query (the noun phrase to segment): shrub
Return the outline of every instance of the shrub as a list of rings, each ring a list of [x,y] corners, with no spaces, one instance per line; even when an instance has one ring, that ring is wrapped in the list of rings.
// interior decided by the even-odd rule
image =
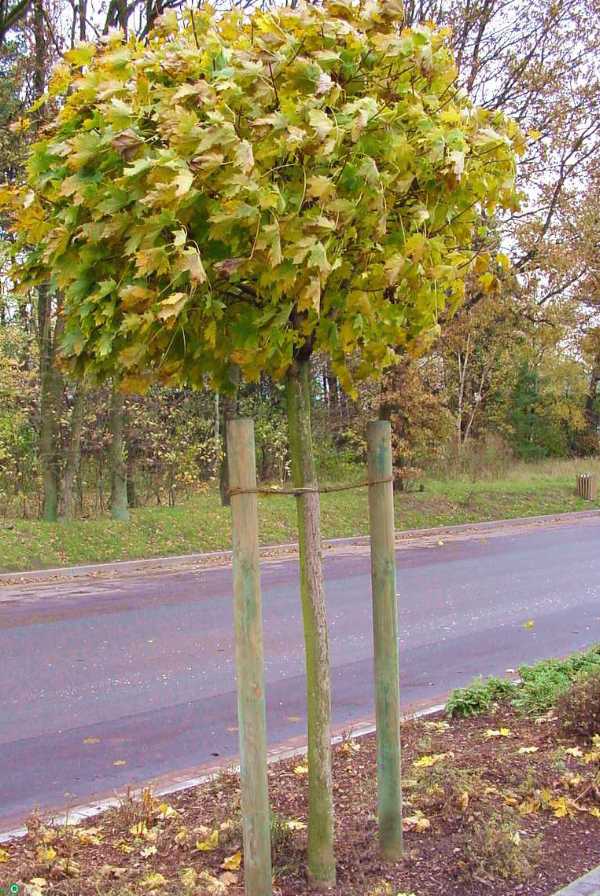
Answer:
[[[473,826],[468,829],[465,848],[459,864],[465,877],[481,881],[490,881],[495,879],[512,880],[522,880],[529,877],[539,857],[539,840],[535,838],[525,838],[519,830],[516,821],[505,811],[487,818],[478,819]]]
[[[516,690],[515,684],[509,680],[492,677],[484,681],[481,677],[476,679],[467,687],[453,691],[446,705],[446,712],[452,717],[467,717],[481,714],[490,710],[494,704],[512,695]]]
[[[518,670],[521,680],[518,684],[502,679],[492,677],[488,679],[477,678],[467,687],[453,691],[446,705],[446,712],[452,717],[464,717],[478,715],[487,712],[499,701],[512,697],[511,705],[526,714],[539,714],[547,711],[554,706],[561,695],[568,691],[573,681],[584,675],[600,675],[600,645],[595,645],[587,651],[573,654],[565,659],[555,659],[545,660],[530,666],[520,666]]]
[[[543,661],[532,666],[522,666],[518,669],[522,682],[512,702],[516,708],[526,713],[543,713],[555,705],[558,698],[569,689],[572,682],[580,675],[596,671],[600,672],[600,647],[596,645],[587,651],[574,654],[563,660],[557,659]]]
[[[600,733],[600,669],[582,675],[571,684],[568,689],[561,694],[556,704],[557,713],[561,727],[567,734],[590,738]]]

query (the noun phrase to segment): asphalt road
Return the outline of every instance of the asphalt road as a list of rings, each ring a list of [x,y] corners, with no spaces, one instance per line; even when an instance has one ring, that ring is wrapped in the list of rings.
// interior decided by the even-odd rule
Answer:
[[[144,574],[36,582],[0,591],[0,830],[34,809],[74,805],[142,781],[217,762],[237,754],[230,569],[219,567],[196,570],[183,569]],[[540,525],[498,527],[445,536],[441,545],[435,536],[408,541],[397,552],[402,701],[405,707],[430,703],[479,674],[497,674],[542,657],[565,654],[600,640],[600,516]],[[366,547],[340,545],[328,553],[325,564],[333,673],[333,714],[336,727],[348,726],[371,717],[373,711],[369,557]],[[303,736],[305,729],[303,657],[296,560],[285,557],[262,565],[269,740],[272,745]]]

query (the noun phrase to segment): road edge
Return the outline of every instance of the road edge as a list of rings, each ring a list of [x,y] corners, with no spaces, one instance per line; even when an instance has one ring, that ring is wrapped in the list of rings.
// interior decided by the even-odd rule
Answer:
[[[600,865],[589,872],[564,887],[555,893],[554,896],[600,896]]]
[[[198,565],[228,564],[231,560],[232,552],[228,550],[108,562],[0,573],[0,586],[31,583],[59,578],[71,578],[117,574],[133,574],[137,572],[171,570]],[[396,545],[406,541],[472,532],[501,528],[517,528],[524,525],[564,524],[581,520],[599,518],[600,510],[589,510],[466,523],[444,526],[400,530],[396,530]],[[323,539],[323,548],[328,549],[337,547],[369,545],[369,535]],[[297,542],[261,546],[261,560],[297,552]]]
[[[200,766],[198,774],[187,777],[174,776],[172,781],[162,786],[153,787],[156,778],[127,788],[111,797],[101,798],[91,803],[83,804],[70,808],[42,811],[41,816],[56,825],[75,825],[83,820],[94,817],[111,808],[118,806],[126,796],[137,797],[150,786],[154,795],[160,797],[172,795],[207,783],[212,780],[226,769],[239,773],[239,760],[231,759],[208,767]],[[335,745],[349,739],[356,740],[376,732],[374,719],[338,727],[331,739],[331,743]],[[306,756],[307,750],[306,739],[302,738],[304,742],[296,746],[278,745],[269,749],[267,760],[269,765],[294,757]],[[447,704],[443,702],[406,712],[401,718],[403,722],[417,718],[422,718],[442,712]],[[0,830],[0,845],[27,835],[27,828],[22,825],[11,829]]]

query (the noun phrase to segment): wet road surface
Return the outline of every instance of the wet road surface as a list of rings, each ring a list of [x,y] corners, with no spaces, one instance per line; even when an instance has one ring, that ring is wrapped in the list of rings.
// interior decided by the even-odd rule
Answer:
[[[232,632],[231,571],[225,567],[33,583],[0,593],[0,829],[34,809],[74,805],[142,781],[237,756],[237,740]],[[600,640],[600,517],[543,526],[504,528],[496,533],[474,527],[471,533],[438,543],[435,538],[410,540],[397,551],[402,705],[428,704],[479,674],[497,674],[542,657],[565,654]],[[365,546],[338,546],[325,560],[332,665],[334,726],[349,726],[373,713],[369,556]],[[262,574],[269,740],[274,745],[303,735],[305,731],[303,655],[296,559],[284,558],[263,563]]]

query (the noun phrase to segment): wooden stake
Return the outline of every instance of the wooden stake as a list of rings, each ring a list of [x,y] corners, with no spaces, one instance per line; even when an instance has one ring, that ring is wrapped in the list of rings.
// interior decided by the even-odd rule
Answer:
[[[400,702],[398,657],[394,512],[392,472],[391,427],[389,421],[375,421],[368,424],[368,472],[370,482],[390,478],[390,481],[369,485],[369,500],[375,679],[377,744],[378,804],[380,848],[386,857],[393,860],[400,858],[403,851],[400,752]]]
[[[267,771],[266,722],[261,598],[259,574],[257,495],[252,493],[238,493],[231,496],[233,544],[234,613],[235,623],[241,791],[243,829],[245,896],[272,896],[272,881],[270,833],[270,812],[268,796]],[[228,421],[227,431],[229,478],[232,489],[256,489],[255,443],[253,421],[248,418]]]

